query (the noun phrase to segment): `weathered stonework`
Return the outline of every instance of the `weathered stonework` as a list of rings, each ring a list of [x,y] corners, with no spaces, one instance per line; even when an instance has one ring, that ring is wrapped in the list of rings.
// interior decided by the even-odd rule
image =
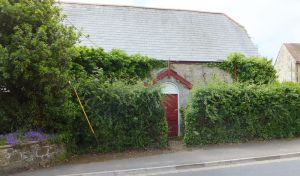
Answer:
[[[274,67],[277,72],[278,80],[281,82],[291,81],[292,82],[300,82],[300,65],[290,52],[286,46],[287,45],[282,45],[282,47],[281,47],[274,65]]]
[[[211,80],[214,76],[222,80],[230,83],[233,81],[230,74],[216,67],[209,67],[205,64],[196,64],[192,63],[194,64],[173,64],[171,65],[172,69],[178,73],[181,76],[193,84],[193,86],[205,86],[207,82]],[[170,82],[174,84],[178,87],[179,91],[180,107],[185,107],[187,104],[190,91],[190,90],[178,81],[171,77],[166,77],[158,82],[159,84],[167,82]],[[163,70],[167,68],[162,68],[164,69],[155,70],[153,73],[153,77],[155,77]]]
[[[33,142],[29,143],[12,146],[10,145],[0,146],[0,175],[1,175],[13,172],[20,170],[31,168],[42,167],[47,167],[55,158],[55,156],[63,154],[66,152],[64,147],[62,145],[50,144],[46,142]]]

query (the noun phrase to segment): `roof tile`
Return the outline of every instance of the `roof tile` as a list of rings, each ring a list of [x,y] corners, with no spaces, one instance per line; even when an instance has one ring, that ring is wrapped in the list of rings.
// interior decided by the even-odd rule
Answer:
[[[140,53],[152,57],[163,60],[190,61],[217,61],[225,59],[231,52],[240,52],[248,56],[257,56],[258,52],[257,48],[252,42],[245,29],[226,15],[222,13],[213,13],[197,11],[180,10],[172,9],[162,9],[135,7],[127,6],[99,5],[68,3],[63,3],[62,6],[64,12],[68,15],[66,23],[70,23],[90,36],[89,40],[83,37],[81,40],[83,45],[101,47],[108,51],[114,48],[121,49],[130,54]]]
[[[300,61],[300,43],[286,43],[284,44],[291,54],[295,59],[296,61]]]

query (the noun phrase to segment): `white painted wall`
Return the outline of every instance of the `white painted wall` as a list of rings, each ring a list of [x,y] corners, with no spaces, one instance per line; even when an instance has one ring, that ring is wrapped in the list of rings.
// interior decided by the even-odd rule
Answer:
[[[165,82],[161,84],[161,89],[163,94],[179,94],[179,90],[175,84],[170,82]]]

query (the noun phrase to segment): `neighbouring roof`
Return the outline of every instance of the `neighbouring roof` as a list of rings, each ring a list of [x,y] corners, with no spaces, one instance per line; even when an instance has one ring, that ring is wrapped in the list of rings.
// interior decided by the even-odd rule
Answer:
[[[110,50],[114,48],[121,49],[130,54],[138,53],[159,59],[165,60],[184,61],[215,61],[224,60],[231,52],[240,52],[248,56],[257,56],[258,52],[257,47],[253,44],[244,27],[240,25],[223,13],[217,13],[196,11],[169,9],[148,8],[144,7],[87,4],[69,3],[61,3],[63,10],[67,15],[66,23],[73,25],[77,28],[82,30],[83,34],[89,35],[89,39],[82,37],[82,45],[101,47],[106,50]]]
[[[286,48],[287,48],[290,53],[294,58],[296,61],[300,62],[300,43],[286,43],[284,44]]]

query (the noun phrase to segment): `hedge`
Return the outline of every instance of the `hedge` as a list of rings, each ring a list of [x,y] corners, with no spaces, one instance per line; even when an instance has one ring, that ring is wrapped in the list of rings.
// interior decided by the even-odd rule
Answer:
[[[247,141],[248,140],[260,139],[265,140],[269,139],[299,136],[300,132],[300,84],[288,84],[264,85],[220,84],[213,84],[203,88],[194,88],[191,99],[185,113],[185,135],[184,139],[187,145],[197,145]]]
[[[128,149],[141,149],[151,147],[165,147],[167,144],[167,124],[164,116],[164,112],[160,104],[161,97],[160,90],[156,89],[151,89],[145,88],[141,85],[124,85],[124,83],[118,82],[113,84],[103,83],[98,80],[91,80],[80,85],[79,92],[86,108],[86,110],[96,134],[98,145],[86,122],[83,115],[79,116],[70,126],[69,138],[67,143],[73,147],[71,152],[97,152],[120,151]]]

